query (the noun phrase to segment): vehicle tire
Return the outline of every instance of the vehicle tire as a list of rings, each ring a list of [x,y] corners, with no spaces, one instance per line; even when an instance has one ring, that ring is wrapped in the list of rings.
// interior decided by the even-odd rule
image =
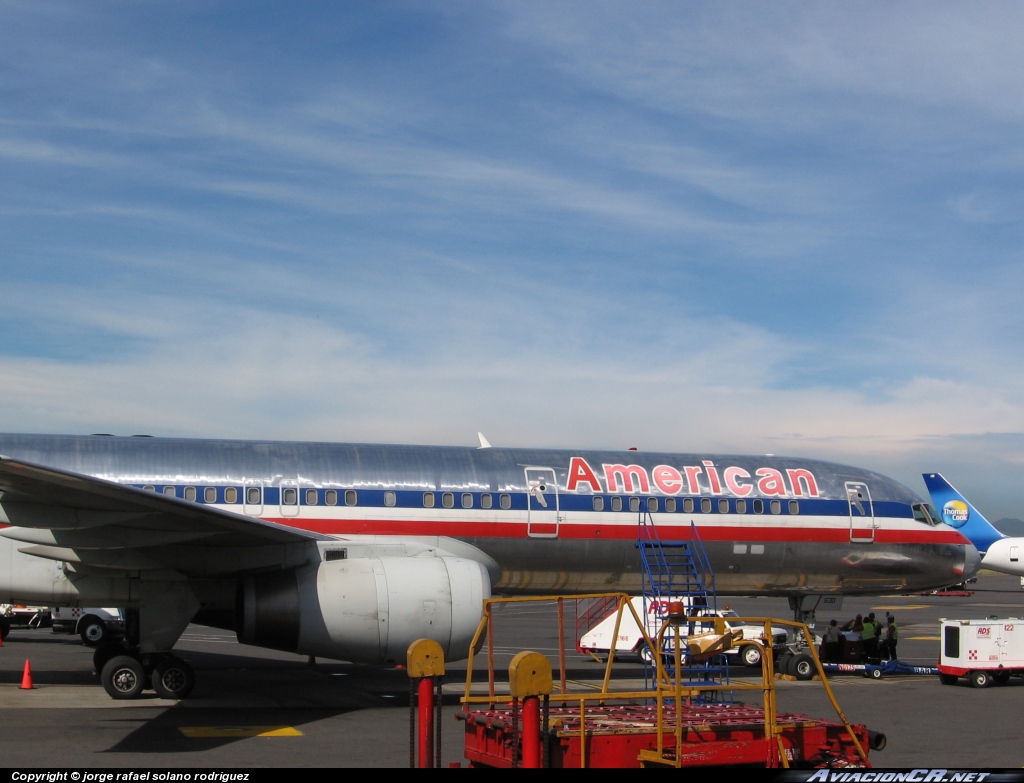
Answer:
[[[649,647],[642,641],[635,650],[636,654],[642,663],[646,665],[653,665],[654,661],[653,656]]]
[[[126,651],[122,645],[117,643],[109,643],[101,646],[95,649],[93,655],[93,664],[94,670],[97,675],[101,675],[104,667],[109,660],[119,655],[125,655]]]
[[[83,642],[88,646],[94,647],[98,647],[104,644],[109,638],[110,634],[105,624],[100,619],[93,617],[88,617],[83,620],[79,627],[79,632]]]
[[[994,683],[997,685],[1005,685],[1010,679],[1010,672],[1006,671],[998,671],[993,676]]]
[[[754,645],[749,645],[742,648],[739,653],[742,662],[745,666],[753,668],[761,666],[762,658],[761,649]]]
[[[134,699],[139,697],[145,688],[146,684],[146,678],[143,666],[137,659],[127,655],[117,655],[109,660],[104,666],[101,673],[101,681],[105,690],[113,699],[122,700]]]
[[[6,640],[10,632],[11,628],[11,624],[9,619],[5,617],[0,617],[0,641]]]
[[[189,695],[195,684],[195,677],[193,669],[188,663],[173,655],[162,656],[154,665],[151,677],[151,684],[153,689],[160,698],[167,699],[184,699]]]
[[[940,682],[944,685],[949,685],[951,686],[956,684],[959,678],[957,675],[948,674],[940,673],[939,676]]]
[[[801,681],[806,681],[811,680],[816,672],[816,668],[812,657],[809,654],[803,653],[792,657],[790,664],[790,673]]]
[[[983,670],[978,670],[970,673],[969,676],[969,680],[972,686],[976,688],[982,688],[989,687],[993,682],[993,677],[990,672]]]
[[[871,670],[870,675],[872,679],[881,679],[883,675],[881,668],[875,668]]]
[[[785,675],[790,673],[789,670],[790,664],[794,656],[789,652],[784,653],[776,659],[776,669],[779,674]]]

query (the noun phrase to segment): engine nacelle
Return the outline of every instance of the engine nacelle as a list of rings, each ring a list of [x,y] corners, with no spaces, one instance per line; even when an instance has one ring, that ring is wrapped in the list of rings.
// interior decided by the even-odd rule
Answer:
[[[404,663],[408,646],[417,639],[428,638],[441,644],[447,660],[464,659],[482,616],[482,601],[490,596],[490,581],[486,569],[474,560],[446,557],[408,557],[404,558],[357,558],[325,562],[278,574],[243,580],[239,587],[236,610],[237,636],[242,643],[316,656],[365,663]]]

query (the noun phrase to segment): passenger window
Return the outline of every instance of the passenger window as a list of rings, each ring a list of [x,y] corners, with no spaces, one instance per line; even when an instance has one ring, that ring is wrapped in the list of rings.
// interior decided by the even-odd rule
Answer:
[[[647,510],[652,513],[658,512],[658,499],[652,497],[647,499]]]
[[[453,493],[447,492],[442,494],[442,505],[446,508],[454,508],[454,497]]]
[[[224,491],[224,502],[230,504],[234,504],[238,502],[237,493],[237,489],[234,487],[227,487]]]
[[[195,502],[197,498],[197,492],[196,487],[192,486],[186,486],[184,490],[184,499]]]
[[[640,507],[640,499],[636,497],[630,497],[629,500],[629,510],[632,512],[638,512]]]
[[[473,508],[473,497],[471,493],[463,493],[461,499],[463,508]]]
[[[701,498],[701,513],[710,513],[712,509],[711,499],[707,498]]]
[[[488,493],[483,493],[480,498],[480,502],[481,508],[486,509],[492,508],[493,500],[492,495]]]
[[[345,504],[348,506],[355,506],[357,503],[357,494],[355,490],[347,490],[345,493]]]
[[[755,514],[764,514],[764,503],[762,499],[757,499],[753,501],[753,510]]]
[[[511,498],[509,494],[501,494],[499,498],[500,506],[503,509],[510,509],[511,505]]]
[[[249,505],[259,505],[261,501],[261,489],[258,487],[248,487],[246,494],[246,503]]]
[[[781,501],[777,500],[773,500],[770,502],[771,514],[781,514]]]
[[[174,486],[165,486],[163,489],[163,494],[173,497],[176,496],[176,491]]]
[[[332,506],[337,505],[338,499],[338,494],[337,490],[332,490],[325,491],[325,503]]]
[[[665,511],[672,513],[676,512],[677,508],[677,502],[676,498],[665,498]]]
[[[209,503],[216,503],[217,499],[217,491],[216,487],[205,487],[204,490],[204,502]]]
[[[305,504],[312,506],[318,504],[318,493],[316,489],[307,489],[305,492]]]
[[[623,506],[622,502],[622,498],[614,495],[611,499],[611,510],[616,512],[621,511]]]
[[[799,504],[798,500],[789,500],[789,514],[795,515],[800,513]]]
[[[593,511],[603,511],[604,507],[604,500],[603,496],[594,496],[592,500],[593,506]]]
[[[395,491],[386,491],[384,497],[385,506],[392,507],[396,506],[397,498]]]
[[[718,507],[719,513],[725,514],[729,513],[729,501],[726,499],[719,499],[718,503]]]
[[[693,513],[695,506],[693,498],[685,498],[683,502],[683,507],[684,513]]]
[[[145,485],[142,489],[149,491],[154,491],[155,493],[155,489],[154,485]]]
[[[741,514],[745,514],[747,509],[746,508],[746,500],[742,499],[738,499],[735,501],[736,509],[736,513]]]
[[[282,494],[282,505],[297,505],[297,492],[295,488],[284,488]]]
[[[433,508],[435,504],[435,497],[433,492],[425,492],[423,495],[423,506],[426,508]]]

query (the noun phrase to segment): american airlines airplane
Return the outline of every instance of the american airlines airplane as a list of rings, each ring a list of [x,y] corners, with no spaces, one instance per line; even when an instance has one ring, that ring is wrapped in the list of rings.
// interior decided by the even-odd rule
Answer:
[[[820,461],[764,456],[207,440],[98,436],[0,435],[0,600],[43,605],[119,606],[129,608],[126,643],[97,649],[94,660],[105,688],[114,698],[133,698],[150,686],[162,697],[183,698],[195,684],[192,669],[169,652],[190,621],[233,628],[243,643],[310,655],[367,663],[402,661],[409,643],[424,636],[438,641],[452,659],[465,655],[489,594],[639,591],[642,577],[636,545],[639,519],[649,514],[663,540],[686,540],[695,528],[707,552],[721,594],[806,597],[917,591],[960,581],[974,572],[980,559],[976,549],[909,489],[877,473]]]
[[[1015,575],[1024,576],[1024,537],[1009,537],[999,531],[939,473],[925,473],[923,477],[934,504],[945,523],[959,530],[971,541],[982,556],[980,567]]]

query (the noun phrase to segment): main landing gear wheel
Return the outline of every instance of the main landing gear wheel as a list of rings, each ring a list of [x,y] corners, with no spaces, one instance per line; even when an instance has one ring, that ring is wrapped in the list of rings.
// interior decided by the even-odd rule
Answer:
[[[109,660],[103,667],[101,674],[101,681],[106,692],[113,698],[119,700],[125,700],[137,698],[144,690],[146,683],[145,670],[141,663],[133,657],[126,655],[117,655]]]
[[[151,679],[152,688],[160,698],[171,699],[183,699],[187,697],[194,687],[195,677],[192,667],[186,662],[173,655],[166,655],[161,657],[154,663]]]

